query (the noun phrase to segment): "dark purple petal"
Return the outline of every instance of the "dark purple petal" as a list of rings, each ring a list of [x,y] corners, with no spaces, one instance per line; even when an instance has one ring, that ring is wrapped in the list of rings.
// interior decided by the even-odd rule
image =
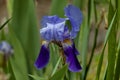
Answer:
[[[79,55],[79,53],[77,49],[76,50],[75,45],[73,41],[72,47],[74,51],[73,52],[77,55]]]
[[[82,68],[78,60],[77,59],[76,55],[74,54],[70,54],[69,57],[69,70],[73,72],[79,72]]]
[[[82,68],[78,60],[77,59],[76,54],[79,54],[77,53],[76,52],[75,48],[72,48],[74,47],[67,45],[69,46],[63,46],[64,50],[64,53],[66,57],[66,61],[69,65],[69,70],[73,72],[79,72]],[[65,45],[66,45],[66,44],[65,43]]]
[[[75,38],[77,34],[76,34],[76,32],[78,32],[80,30],[80,26],[82,21],[82,14],[79,8],[76,7],[72,5],[68,5],[64,10],[65,11],[65,14],[69,19],[72,25],[71,38],[73,39],[73,38]],[[75,34],[74,34],[75,33]]]
[[[49,50],[46,45],[42,45],[41,48],[39,55],[36,61],[35,62],[35,67],[39,69],[40,69],[46,66],[49,61],[50,53],[49,55]]]

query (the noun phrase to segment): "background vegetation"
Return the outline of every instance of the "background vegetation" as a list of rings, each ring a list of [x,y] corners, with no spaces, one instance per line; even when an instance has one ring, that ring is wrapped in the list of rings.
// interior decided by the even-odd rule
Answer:
[[[30,0],[7,0],[7,4],[8,16],[6,20],[3,24],[0,25],[0,41],[5,41],[9,42],[12,46],[14,50],[14,54],[10,56],[7,62],[7,66],[0,65],[0,78],[2,74],[6,75],[3,77],[8,77],[9,79],[7,80],[95,80],[119,80],[120,78],[120,24],[120,0],[51,0],[50,10],[49,11],[48,15],[57,15],[61,17],[65,16],[64,15],[64,11],[63,10],[66,5],[71,3],[75,5],[80,8],[83,14],[83,20],[79,34],[75,40],[75,42],[76,46],[80,53],[78,57],[79,60],[82,66],[82,71],[77,73],[75,73],[68,71],[67,65],[62,66],[62,60],[60,56],[59,55],[59,51],[57,46],[52,44],[50,46],[50,50],[51,56],[49,64],[43,69],[41,70],[37,70],[34,66],[34,62],[37,57],[39,53],[40,48],[41,40],[39,32],[40,27],[39,26],[40,19],[38,20],[37,21],[36,8],[35,10],[36,5],[36,1]],[[2,60],[3,54],[0,54],[0,62],[4,61]],[[103,39],[101,43],[100,44],[99,39]],[[92,31],[92,36],[90,35],[91,33]],[[103,38],[101,37],[104,36]],[[90,45],[88,44],[91,43]]]

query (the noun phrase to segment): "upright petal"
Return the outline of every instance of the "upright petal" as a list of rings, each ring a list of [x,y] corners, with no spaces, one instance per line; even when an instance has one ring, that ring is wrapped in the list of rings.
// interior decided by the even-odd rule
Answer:
[[[69,30],[67,26],[65,26],[63,36],[64,40],[67,39],[71,38],[70,37],[70,33]]]
[[[65,21],[67,19],[63,18],[60,18],[56,15],[52,16],[44,16],[41,21],[41,24],[42,28],[47,27],[47,23],[54,24],[60,23]]]
[[[56,24],[54,28],[53,27],[54,32],[53,30],[54,34],[54,40],[59,41],[63,41],[64,38],[63,37],[65,25],[65,21],[57,24]]]
[[[80,64],[78,60],[77,61],[76,52],[75,48],[64,43],[63,42],[64,53],[66,57],[66,61],[69,65],[69,70],[73,72],[78,72],[82,69]]]
[[[36,68],[40,69],[46,66],[49,61],[50,53],[49,55],[48,43],[47,45],[46,43],[42,45],[40,51],[39,55],[36,61],[35,60],[35,64],[34,64]]]
[[[65,14],[69,19],[72,25],[71,37],[72,39],[76,37],[77,34],[74,34],[74,33],[79,31],[80,29],[80,25],[82,21],[82,14],[79,8],[76,7],[72,5],[69,5],[64,9],[65,13]]]

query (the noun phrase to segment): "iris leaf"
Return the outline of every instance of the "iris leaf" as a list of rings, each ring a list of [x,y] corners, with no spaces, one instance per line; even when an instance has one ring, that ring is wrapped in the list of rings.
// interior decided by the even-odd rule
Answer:
[[[39,52],[40,47],[39,36],[39,32],[37,26],[37,21],[35,12],[35,8],[33,0],[14,0],[13,3],[13,8],[12,12],[13,10],[12,14],[13,12],[12,17],[11,26],[9,27],[13,27],[12,28],[15,33],[13,33],[17,36],[16,37],[20,42],[25,54],[25,56],[27,60],[27,66],[29,70],[29,74],[30,72],[31,74],[34,67],[33,65],[36,57]]]
[[[53,75],[49,80],[62,80],[65,75],[67,71],[68,67],[66,64],[65,66],[64,66]]]
[[[116,38],[117,34],[116,32],[117,26],[116,25],[116,21],[117,17],[114,21],[112,26],[113,26],[111,29],[110,34],[108,35],[110,35],[108,39],[108,67],[106,80],[113,80],[114,72],[115,65],[116,53]],[[110,0],[109,9],[108,20],[108,24],[110,24],[113,16],[114,14],[114,9],[112,4]],[[117,13],[116,12],[116,14],[117,14]],[[113,45],[114,45],[114,46],[113,47]]]
[[[13,73],[15,77],[16,80],[29,80],[27,75],[28,73],[27,69],[27,65],[24,51],[21,45],[19,40],[18,40],[14,34],[14,31],[13,33],[12,28],[11,30],[9,26],[10,34],[10,41],[14,49],[14,54],[10,59],[10,64],[13,71]]]
[[[119,41],[117,51],[117,56],[116,60],[117,58],[116,63],[115,73],[114,80],[119,80],[120,76],[120,68],[119,70],[120,66],[120,38]]]
[[[66,6],[67,2],[67,0],[52,0],[52,2],[50,14],[53,15],[58,15],[59,17],[63,17],[64,15],[64,7]]]
[[[39,77],[39,76],[32,75],[28,75],[31,77],[35,80],[47,80],[49,79]]]
[[[52,77],[56,71],[61,60],[61,57],[60,57],[57,62],[55,67],[51,75]]]

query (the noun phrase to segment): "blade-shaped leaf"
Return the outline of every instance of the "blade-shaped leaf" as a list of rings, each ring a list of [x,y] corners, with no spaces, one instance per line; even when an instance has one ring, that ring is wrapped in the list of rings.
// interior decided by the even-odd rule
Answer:
[[[28,75],[31,77],[35,80],[47,80],[49,79],[39,77],[39,76],[32,75]]]
[[[119,70],[120,66],[120,41],[119,39],[118,49],[117,47],[117,51],[118,55],[117,53],[117,59],[116,64],[115,73],[114,80],[119,80],[120,76],[120,68]]]
[[[114,13],[114,15],[110,24],[107,32],[106,35],[104,43],[104,47],[103,47],[101,55],[99,61],[97,69],[96,80],[99,80],[101,70],[102,66],[103,59],[104,55],[104,51],[108,40],[108,38],[110,34],[110,32],[113,26],[114,20],[115,20],[117,11]]]
[[[64,66],[53,75],[49,80],[62,80],[65,75],[67,71],[68,67],[66,64],[65,66]]]
[[[37,21],[35,11],[34,1],[32,0],[14,0],[13,2],[12,19],[11,26],[14,32],[16,32],[13,34],[15,34],[17,38],[20,42],[25,53],[25,55],[27,59],[28,62],[27,63],[28,65],[27,66],[29,70],[29,73],[33,73],[32,72],[34,66],[33,65],[36,57],[39,52],[40,45],[39,42],[40,44],[39,39],[39,32],[37,26]]]
[[[10,31],[10,41],[12,45],[14,50],[14,54],[13,55],[10,59],[10,64],[14,75],[16,80],[29,80],[28,77],[27,73],[28,75],[27,66],[27,65],[24,51],[19,41],[14,34],[14,33],[11,29]]]
[[[55,67],[51,75],[52,77],[54,75],[57,70],[59,64],[61,60],[61,57],[60,57],[57,62]]]
[[[116,55],[116,35],[117,37],[116,28],[117,30],[116,22],[116,18],[115,21],[114,21],[112,26],[113,26],[111,29],[110,34],[108,35],[110,35],[108,39],[108,64],[107,75],[106,80],[113,80],[114,72],[115,63]],[[114,16],[114,10],[111,2],[110,0],[109,9],[108,20],[108,24],[110,24],[112,20],[113,14]],[[118,12],[118,11],[117,10],[117,12]],[[114,46],[113,47],[113,45],[114,45]]]
[[[65,16],[64,15],[64,7],[66,6],[67,2],[67,0],[52,0],[52,2],[50,14],[53,15],[57,15],[61,17]]]

